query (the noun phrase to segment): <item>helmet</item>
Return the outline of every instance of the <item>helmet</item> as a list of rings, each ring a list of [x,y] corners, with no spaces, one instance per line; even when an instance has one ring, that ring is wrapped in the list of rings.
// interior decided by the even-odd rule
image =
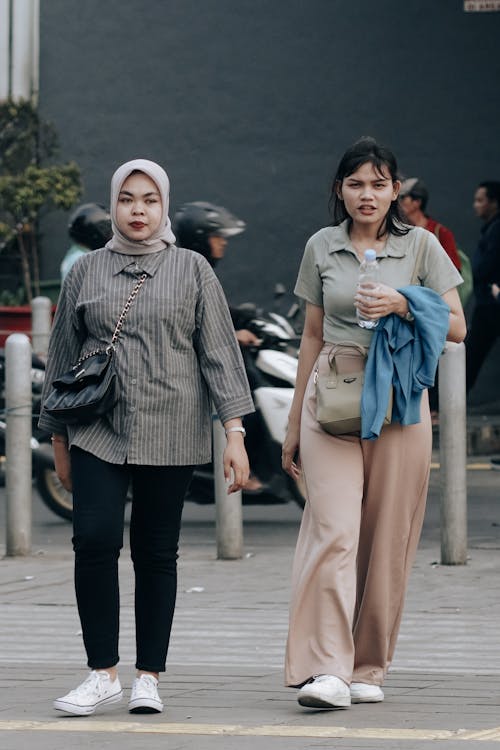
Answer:
[[[87,203],[79,206],[70,217],[68,227],[70,237],[78,243],[93,250],[103,247],[112,236],[111,221],[110,215],[104,206],[94,203]]]
[[[191,202],[181,206],[173,217],[172,225],[179,246],[197,251],[203,255],[211,262],[210,248],[208,240],[211,235],[218,235],[227,238],[245,232],[246,223],[233,215],[226,209],[208,202]]]

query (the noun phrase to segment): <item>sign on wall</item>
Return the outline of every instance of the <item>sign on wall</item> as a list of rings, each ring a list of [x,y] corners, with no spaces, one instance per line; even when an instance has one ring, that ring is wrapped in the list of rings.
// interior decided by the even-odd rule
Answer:
[[[464,0],[464,12],[483,12],[500,11],[500,0]]]

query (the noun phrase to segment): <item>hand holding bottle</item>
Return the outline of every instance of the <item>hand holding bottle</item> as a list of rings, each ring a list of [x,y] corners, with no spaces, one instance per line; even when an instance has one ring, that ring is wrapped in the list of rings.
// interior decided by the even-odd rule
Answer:
[[[393,288],[380,282],[379,270],[375,250],[365,250],[365,261],[361,262],[358,284],[358,290],[354,299],[358,323],[361,327],[373,330],[378,324],[380,318],[393,313],[405,318],[409,310],[406,298]]]
[[[363,328],[370,329],[374,329],[378,324],[378,318],[376,320],[370,312],[366,312],[367,306],[370,301],[372,293],[377,291],[380,282],[379,273],[379,267],[376,258],[376,251],[372,249],[366,249],[364,255],[364,259],[361,263],[358,281],[358,293],[355,298],[357,303],[356,308],[356,313],[358,325]]]
[[[365,317],[371,321],[378,323],[378,319],[387,315],[394,313],[404,318],[409,311],[407,299],[393,288],[383,284],[379,284],[377,288],[373,289],[364,288],[363,293],[359,291],[355,297],[355,308]]]

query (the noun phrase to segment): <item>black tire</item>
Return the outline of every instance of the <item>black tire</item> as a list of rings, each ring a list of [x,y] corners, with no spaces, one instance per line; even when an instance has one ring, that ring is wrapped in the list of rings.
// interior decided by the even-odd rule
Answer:
[[[287,476],[288,486],[294,500],[301,509],[304,509],[307,497],[306,494],[305,484],[302,473],[300,477],[297,481],[288,475]]]
[[[36,486],[42,500],[47,507],[57,515],[66,520],[71,521],[73,513],[73,502],[72,493],[65,490],[56,474],[55,470],[49,468],[39,469],[36,478]]]

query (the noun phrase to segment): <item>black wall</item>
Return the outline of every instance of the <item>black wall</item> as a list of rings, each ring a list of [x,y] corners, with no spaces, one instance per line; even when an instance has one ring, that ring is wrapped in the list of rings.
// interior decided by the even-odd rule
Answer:
[[[130,158],[147,157],[164,165],[172,181],[171,208],[188,200],[205,199],[225,205],[248,222],[248,232],[233,241],[218,273],[232,302],[251,300],[266,304],[277,280],[292,288],[306,237],[329,221],[326,206],[332,170],[345,147],[362,134],[372,134],[393,148],[406,175],[423,177],[431,190],[430,212],[454,231],[461,246],[472,251],[480,228],[471,208],[473,190],[480,179],[500,178],[498,81],[500,13],[464,13],[462,0],[136,0],[41,0],[41,109],[60,131],[63,157],[75,159],[84,171],[85,199],[108,203],[109,178],[117,165]],[[45,277],[57,277],[59,261],[67,246],[66,216],[59,213],[45,222]]]

